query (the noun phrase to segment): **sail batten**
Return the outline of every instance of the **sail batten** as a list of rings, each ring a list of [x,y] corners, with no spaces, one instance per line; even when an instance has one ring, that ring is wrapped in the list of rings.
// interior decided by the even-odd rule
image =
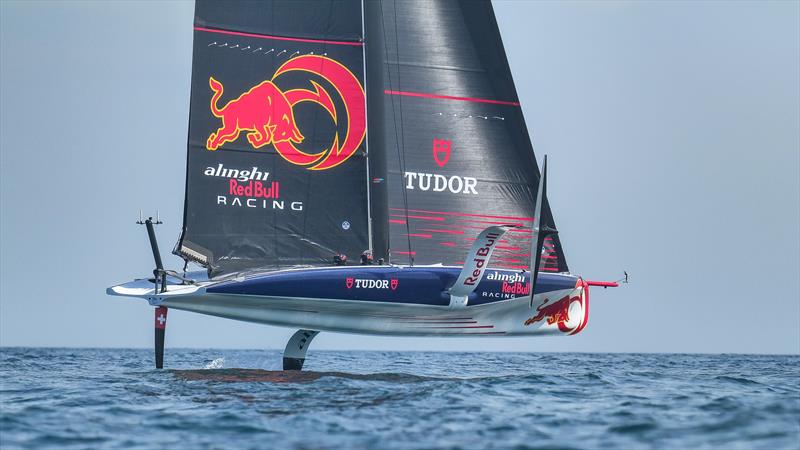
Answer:
[[[392,95],[436,99],[473,102],[512,106],[520,106],[520,102],[469,97],[464,97],[448,95],[428,93],[403,91],[385,90],[383,94]]]

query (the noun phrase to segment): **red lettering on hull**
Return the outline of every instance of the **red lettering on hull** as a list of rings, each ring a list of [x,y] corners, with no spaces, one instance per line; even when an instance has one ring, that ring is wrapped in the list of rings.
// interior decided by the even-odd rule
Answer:
[[[525,295],[530,294],[530,287],[528,283],[519,282],[511,283],[504,281],[501,288],[502,293],[508,294]]]

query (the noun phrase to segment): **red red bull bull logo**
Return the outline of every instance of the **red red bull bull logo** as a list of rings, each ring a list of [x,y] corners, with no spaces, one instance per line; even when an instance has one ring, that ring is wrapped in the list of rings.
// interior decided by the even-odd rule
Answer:
[[[206,149],[213,151],[238,140],[244,131],[247,141],[254,150],[271,144],[282,157],[292,164],[304,166],[311,170],[325,170],[338,166],[353,155],[362,143],[366,133],[366,111],[364,90],[359,81],[348,69],[338,62],[324,56],[314,55],[302,55],[289,60],[280,67],[270,79],[262,82],[220,107],[219,102],[223,95],[224,85],[213,77],[209,77],[209,85],[213,95],[210,102],[210,108],[213,115],[222,121],[222,125],[208,136]],[[335,125],[339,125],[339,119],[346,116],[346,130],[343,138],[336,132],[328,148],[313,152],[304,151],[297,147],[305,138],[295,120],[294,107],[301,102],[312,102],[322,107],[328,114]],[[345,111],[338,111],[328,90],[313,80],[308,79],[312,89],[294,89],[283,91],[274,83],[278,78],[290,72],[302,72],[325,79],[342,101]]]
[[[210,135],[207,141],[207,149],[215,150],[225,143],[235,141],[242,131],[249,131],[246,138],[255,149],[278,142],[291,141],[299,144],[304,138],[296,126],[292,109],[285,95],[270,81],[265,81],[245,92],[236,99],[229,102],[222,108],[218,108],[217,103],[223,94],[223,85],[211,76],[208,82],[214,94],[211,101],[211,111],[214,116],[222,119],[222,127]]]
[[[572,296],[567,295],[556,301],[552,301],[548,298],[545,298],[544,302],[537,307],[537,314],[524,322],[525,327],[543,320],[549,325],[556,324],[561,332],[572,334],[579,332],[585,325],[586,317],[580,318],[575,318],[580,320],[571,320],[570,313],[570,307],[576,302],[583,307],[582,314],[589,313],[585,309],[587,305],[584,305],[581,295]]]
[[[522,296],[530,294],[530,284],[523,282],[517,282],[513,283],[511,282],[503,281],[501,287],[501,292],[504,294],[512,294],[516,296]]]

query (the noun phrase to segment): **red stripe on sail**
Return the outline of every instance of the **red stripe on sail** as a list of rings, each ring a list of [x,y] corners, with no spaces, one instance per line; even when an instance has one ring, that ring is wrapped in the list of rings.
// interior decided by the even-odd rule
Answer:
[[[520,263],[524,262],[522,260],[514,259],[510,259],[499,257],[493,257],[492,260],[495,261],[510,263]]]
[[[201,31],[205,32],[229,35],[248,37],[267,39],[285,41],[312,43],[355,46],[363,46],[363,43],[359,42],[326,40],[302,38],[297,38],[260,34],[240,32],[200,27],[194,27],[194,31]]]
[[[391,214],[391,216],[396,217],[405,217],[409,218],[425,220],[439,221],[443,221],[446,219],[443,217],[426,216],[414,215],[410,215],[406,216],[398,214]]]
[[[530,266],[526,265],[515,265],[509,264],[499,263],[494,265],[497,266],[495,267],[501,268],[517,270],[528,270]]]
[[[465,222],[467,222],[482,223],[496,225],[511,225],[520,227],[524,226],[520,223],[510,223],[507,221],[493,221],[473,219],[458,219]]]
[[[461,235],[465,234],[464,231],[458,230],[436,229],[419,229],[419,231],[424,231],[436,233],[455,234]]]

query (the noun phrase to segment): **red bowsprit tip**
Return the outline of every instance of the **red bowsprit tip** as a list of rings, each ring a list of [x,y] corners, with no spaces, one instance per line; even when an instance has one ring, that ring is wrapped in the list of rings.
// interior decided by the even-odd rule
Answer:
[[[587,279],[586,284],[589,286],[597,286],[606,288],[609,287],[619,287],[619,283],[617,282],[605,281],[588,281]]]

